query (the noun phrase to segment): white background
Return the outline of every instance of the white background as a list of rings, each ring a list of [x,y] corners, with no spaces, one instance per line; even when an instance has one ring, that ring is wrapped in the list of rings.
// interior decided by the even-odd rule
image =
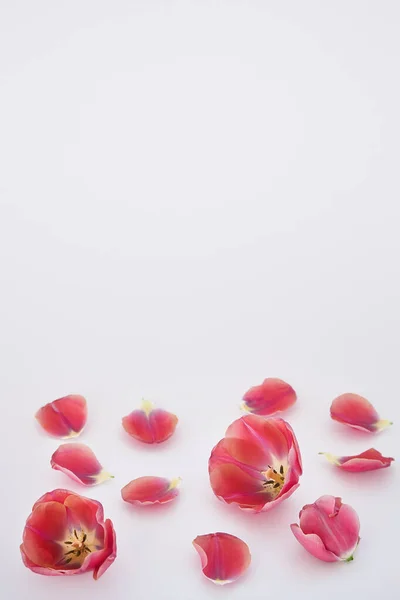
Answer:
[[[212,599],[257,600],[267,598],[304,599],[399,598],[399,465],[376,473],[351,475],[334,470],[317,452],[356,453],[373,446],[387,455],[399,458],[400,247],[399,228],[399,49],[400,7],[398,1],[126,0],[0,0],[0,249],[1,253],[0,340],[2,493],[0,560],[2,599],[36,600],[82,598],[203,600]],[[275,510],[257,517],[224,505],[214,497],[208,484],[207,461],[210,450],[239,413],[242,392],[267,376],[281,376],[296,388],[300,400],[287,416],[298,435],[305,465],[300,490]],[[24,569],[18,552],[23,526],[35,499],[55,487],[67,487],[102,501],[117,530],[119,557],[104,577],[45,578]],[[96,488],[82,488],[48,466],[58,441],[40,433],[33,416],[39,406],[66,393],[83,393],[89,402],[89,423],[80,440],[89,444],[115,479]],[[325,564],[307,555],[288,530],[301,507],[324,493],[343,496],[360,514],[362,539],[352,564]],[[220,530],[240,536],[249,544],[254,559],[246,577],[222,589],[205,579],[191,541],[196,535]],[[154,448],[136,444],[121,430],[120,419],[138,405],[142,395],[179,414],[177,434],[165,445]],[[347,391],[365,394],[394,426],[376,437],[351,431],[329,420],[329,405],[334,396]],[[181,498],[169,506],[142,510],[122,504],[119,489],[132,478],[146,474],[184,477]]]

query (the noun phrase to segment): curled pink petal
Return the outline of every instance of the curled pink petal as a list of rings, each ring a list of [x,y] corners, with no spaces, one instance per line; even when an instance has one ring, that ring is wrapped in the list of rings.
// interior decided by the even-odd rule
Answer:
[[[179,419],[174,414],[162,409],[154,409],[153,404],[147,401],[143,401],[141,409],[135,410],[122,419],[122,424],[126,432],[137,440],[150,444],[163,442],[173,435]]]
[[[289,496],[297,489],[302,469],[300,451],[292,428],[284,420],[276,418],[266,418],[254,415],[248,415],[237,420],[228,427],[225,437],[213,448],[209,461],[209,469],[210,483],[215,495],[224,502],[237,504],[240,508],[257,512],[268,510]]]
[[[300,513],[300,524],[291,524],[291,529],[296,538],[308,552],[318,558],[327,562],[342,561],[351,561],[360,539],[359,534],[360,526],[358,516],[354,509],[346,504],[342,504],[341,499],[333,496],[323,496],[314,503],[304,506]]]
[[[179,494],[179,490],[180,478],[170,480],[166,478],[151,476],[145,476],[133,480],[129,483],[121,490],[121,494],[124,501],[133,504],[153,504],[158,503],[163,504],[174,500]]]
[[[296,393],[290,385],[281,379],[273,378],[266,378],[262,384],[251,388],[246,392],[243,398],[243,408],[251,413],[261,415],[272,415],[278,412],[284,411],[294,404],[297,398]]]
[[[244,574],[251,562],[251,556],[249,548],[246,543],[239,538],[226,533],[217,532],[215,533],[197,536],[192,542],[201,559],[202,568],[204,575],[215,583],[221,585],[232,582]]]
[[[23,563],[32,571],[39,574],[54,576],[79,574],[88,571],[93,571],[93,579],[98,579],[112,563],[116,556],[116,538],[112,522],[108,519],[104,521],[102,505],[98,502],[66,490],[55,490],[46,494],[36,502],[28,519],[23,534],[23,542],[20,547]]]
[[[53,454],[51,458],[51,465],[53,469],[61,471],[66,474],[72,479],[84,485],[89,486],[95,485],[114,477],[103,469],[92,450],[88,446],[78,443],[67,443],[60,446]]]
[[[50,434],[57,437],[68,438],[78,436],[86,424],[87,416],[87,405],[86,400],[83,396],[77,395],[69,395],[53,401],[45,405],[38,410],[35,416],[40,425]]]
[[[328,562],[336,562],[340,560],[336,555],[326,549],[321,539],[315,534],[304,534],[299,525],[295,524],[291,524],[290,526],[293,533],[296,538],[303,547],[311,554],[317,558],[323,561]]]
[[[394,459],[390,457],[384,457],[380,452],[373,448],[371,448],[357,455],[340,457],[327,453],[321,452],[320,454],[324,455],[331,463],[345,471],[352,472],[365,472],[390,467],[391,463]]]
[[[370,432],[377,432],[387,427],[393,423],[387,420],[381,420],[377,412],[371,403],[365,398],[356,394],[350,393],[345,393],[334,399],[331,405],[330,410],[331,418],[339,422],[360,430]]]

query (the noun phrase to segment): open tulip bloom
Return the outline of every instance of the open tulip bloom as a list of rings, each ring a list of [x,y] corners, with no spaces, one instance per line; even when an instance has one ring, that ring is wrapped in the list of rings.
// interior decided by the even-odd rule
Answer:
[[[359,534],[360,525],[357,513],[351,506],[342,503],[341,498],[327,495],[320,497],[315,503],[304,506],[299,515],[300,522],[290,526],[294,535],[301,545],[311,554],[322,561],[329,562],[344,561],[348,562],[352,560],[354,552],[358,545],[360,539]]]
[[[299,478],[302,473],[302,468],[300,452],[293,430],[287,422],[278,418],[266,418],[254,415],[247,415],[235,421],[229,426],[223,439],[213,448],[209,461],[209,473],[211,486],[216,496],[227,503],[236,503],[240,508],[258,512],[268,510],[292,494],[299,485]]]
[[[104,520],[102,505],[96,501],[63,489],[57,489],[42,496],[34,505],[31,513],[26,522],[23,534],[23,542],[20,547],[23,561],[26,567],[38,574],[54,576],[79,574],[92,570],[94,579],[98,579],[114,561],[116,556],[116,538],[112,522],[108,519]]]

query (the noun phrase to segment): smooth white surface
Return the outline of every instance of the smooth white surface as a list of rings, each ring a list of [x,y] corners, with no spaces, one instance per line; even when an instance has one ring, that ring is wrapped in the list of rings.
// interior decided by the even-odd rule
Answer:
[[[0,5],[0,135],[1,365],[2,429],[1,558],[2,597],[35,600],[83,598],[202,600],[206,599],[260,600],[265,598],[398,599],[399,475],[397,463],[385,471],[355,476],[335,471],[317,452],[356,453],[372,446],[399,459],[400,246],[399,229],[399,98],[400,4],[396,1],[160,1],[2,1]],[[300,489],[278,508],[257,518],[216,501],[207,482],[207,455],[238,412],[242,392],[267,376],[282,376],[298,390],[299,402],[287,415],[298,436],[305,465]],[[18,549],[24,523],[34,501],[45,491],[63,486],[99,499],[116,525],[119,558],[97,584],[88,576],[61,579],[36,576],[22,566]],[[32,417],[39,405],[70,392],[85,394],[89,403],[89,424],[80,440],[89,443],[116,479],[95,489],[81,488],[48,465],[58,441],[41,434]],[[360,513],[362,540],[352,565],[323,564],[306,554],[288,530],[302,505],[325,493],[339,495]],[[241,536],[251,546],[253,561],[247,576],[234,585],[218,588],[204,578],[191,541],[197,534],[223,530]],[[174,438],[161,447],[140,447],[121,431],[120,418],[134,408],[143,396],[177,413],[181,422]],[[356,433],[329,421],[331,398],[347,390],[365,394],[383,417],[396,421],[392,429],[375,437]],[[184,477],[180,501],[161,509],[133,509],[122,503],[118,490],[132,478],[146,474]]]

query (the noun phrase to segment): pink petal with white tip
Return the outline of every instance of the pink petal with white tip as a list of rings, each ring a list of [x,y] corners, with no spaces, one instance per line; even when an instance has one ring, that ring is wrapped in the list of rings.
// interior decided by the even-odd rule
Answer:
[[[331,418],[339,422],[360,430],[368,432],[377,432],[391,425],[390,421],[381,419],[372,404],[365,398],[356,394],[350,393],[345,393],[334,399],[331,405],[330,410]]]
[[[365,472],[390,467],[391,463],[394,459],[390,457],[384,457],[380,452],[373,448],[371,448],[357,455],[340,457],[327,453],[321,452],[320,454],[324,455],[331,463],[345,471],[352,472]]]
[[[121,491],[121,495],[124,501],[133,504],[153,504],[157,503],[162,504],[172,501],[179,495],[179,490],[180,478],[170,480],[166,478],[151,476],[144,476],[133,480],[124,487]]]
[[[162,409],[155,409],[152,403],[147,401],[143,401],[141,409],[135,410],[128,415],[122,418],[122,423],[123,427],[127,433],[139,441],[150,444],[163,442],[173,435],[178,422],[177,416],[169,412]]]
[[[53,454],[51,458],[51,465],[53,469],[61,471],[67,475],[72,479],[84,485],[89,486],[95,485],[114,477],[105,471],[93,452],[88,446],[78,443],[67,443],[60,446]]]

